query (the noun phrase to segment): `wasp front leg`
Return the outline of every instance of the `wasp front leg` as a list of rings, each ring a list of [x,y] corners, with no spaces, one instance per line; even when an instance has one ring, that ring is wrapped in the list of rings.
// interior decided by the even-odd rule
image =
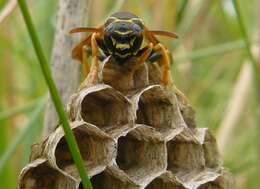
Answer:
[[[101,37],[100,36],[98,33],[93,33],[91,39],[92,56],[92,64],[91,62],[90,72],[87,78],[87,80],[88,80],[90,84],[94,84],[98,83],[99,79],[98,77],[99,71],[99,51],[97,43],[97,39]]]
[[[138,57],[134,70],[136,70],[146,61],[147,61],[153,49],[153,44],[151,43],[150,42],[147,46],[142,49],[140,55]]]
[[[82,62],[83,66],[84,76],[87,77],[90,71],[90,65],[88,61],[88,51],[87,47],[88,48],[87,46],[83,46],[82,49]]]
[[[90,67],[89,68],[88,57],[87,48],[85,45],[83,48],[82,60],[84,68],[84,71],[86,75],[86,79],[85,80],[82,84],[80,88],[84,88],[85,86],[89,86],[97,84],[99,81],[99,76],[98,78],[99,70],[99,49],[97,44],[97,40],[100,40],[100,34],[98,33],[93,33],[91,36],[91,40],[92,58],[92,62]]]

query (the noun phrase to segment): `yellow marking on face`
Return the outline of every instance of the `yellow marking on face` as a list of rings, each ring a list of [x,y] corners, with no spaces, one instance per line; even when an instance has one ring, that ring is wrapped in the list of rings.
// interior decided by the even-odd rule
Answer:
[[[133,21],[131,20],[124,20],[118,19],[116,20],[112,23],[124,22],[129,23],[133,23]]]
[[[135,21],[133,20],[140,21],[144,26],[144,21],[140,18],[133,18],[130,20]]]
[[[111,38],[113,45],[114,46],[115,46],[117,42],[116,43],[116,38],[115,40],[112,36]]]
[[[110,54],[114,53],[111,51],[112,50],[108,48],[109,55]]]
[[[128,44],[117,43],[116,46],[117,49],[126,50],[124,49],[129,49],[130,47],[130,45]]]
[[[120,54],[116,52],[115,51],[115,55],[116,55],[122,58],[126,58],[127,56],[131,55],[131,53],[121,54]]]
[[[123,31],[115,30],[114,32],[121,35],[126,35],[132,33],[134,32],[130,30],[122,32]]]
[[[131,46],[135,45],[134,44],[134,40],[135,42],[136,37],[133,37],[130,41]]]

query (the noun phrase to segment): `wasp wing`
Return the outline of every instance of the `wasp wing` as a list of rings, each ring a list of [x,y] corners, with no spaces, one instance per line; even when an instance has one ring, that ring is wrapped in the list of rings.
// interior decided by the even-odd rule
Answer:
[[[156,30],[155,30],[148,31],[154,35],[166,36],[167,37],[174,38],[178,38],[178,35],[175,33],[166,31]]]
[[[144,34],[147,40],[152,43],[155,44],[159,43],[159,41],[156,36],[145,27],[144,30]]]
[[[81,61],[82,59],[82,49],[85,45],[90,46],[91,42],[91,38],[92,34],[90,35],[86,38],[73,48],[72,53],[72,57],[75,59],[77,59]]]

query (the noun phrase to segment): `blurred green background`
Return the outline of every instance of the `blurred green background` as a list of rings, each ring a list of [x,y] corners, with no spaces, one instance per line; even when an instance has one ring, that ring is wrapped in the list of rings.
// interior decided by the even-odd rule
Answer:
[[[225,166],[235,175],[238,189],[255,189],[259,188],[258,182],[260,178],[258,172],[260,168],[259,163],[258,151],[259,138],[257,134],[260,129],[256,127],[258,123],[255,114],[256,109],[259,105],[254,91],[252,66],[247,58],[245,45],[240,30],[237,17],[231,0],[129,0],[92,0],[90,10],[86,15],[89,19],[88,26],[96,26],[101,24],[105,18],[115,7],[118,2],[123,3],[121,9],[132,12],[141,17],[149,28],[165,30],[177,32],[179,36],[178,40],[173,41],[162,38],[162,42],[171,50],[175,61],[172,67],[172,72],[175,83],[187,96],[196,111],[197,127],[208,127],[218,138]],[[15,7],[5,19],[0,21],[0,188],[16,188],[18,175],[23,166],[28,162],[31,145],[41,140],[43,127],[44,105],[46,103],[47,89],[28,34],[18,7]],[[28,0],[31,13],[47,57],[50,61],[55,29],[55,20],[58,7],[58,0]],[[260,29],[260,21],[256,15],[260,8],[256,0],[240,0],[241,12],[251,43],[255,46],[255,50],[260,52],[258,45],[257,33]],[[9,1],[0,0],[0,16]]]

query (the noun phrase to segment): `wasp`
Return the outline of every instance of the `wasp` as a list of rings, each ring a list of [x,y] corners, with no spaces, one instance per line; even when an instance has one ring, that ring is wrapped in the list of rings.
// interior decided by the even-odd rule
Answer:
[[[160,42],[156,36],[164,36],[172,38],[177,38],[176,33],[158,30],[149,30],[145,25],[143,20],[134,14],[127,12],[117,12],[108,17],[103,25],[97,28],[87,27],[81,27],[70,30],[70,33],[88,32],[92,33],[72,49],[72,58],[82,61],[85,74],[88,75],[93,65],[95,69],[96,77],[98,73],[98,61],[110,56],[116,64],[123,64],[132,57],[138,57],[138,64],[142,64],[147,61],[153,62],[160,60],[162,67],[162,84],[167,85],[171,84],[170,67],[170,62],[167,49]],[[88,57],[89,53],[88,49],[90,49],[93,57],[93,63],[90,68],[88,62]],[[146,45],[142,44],[144,40],[148,41]]]

